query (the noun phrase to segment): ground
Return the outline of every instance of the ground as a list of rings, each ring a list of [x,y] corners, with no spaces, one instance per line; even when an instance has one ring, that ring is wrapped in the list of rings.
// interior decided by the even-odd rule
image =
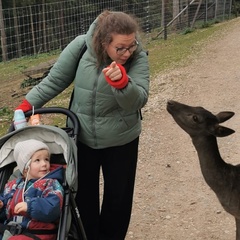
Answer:
[[[201,173],[196,152],[188,135],[178,127],[166,110],[166,103],[169,98],[193,106],[202,106],[215,114],[224,110],[235,111],[235,116],[223,124],[233,129],[237,132],[218,141],[221,154],[226,162],[234,164],[240,163],[240,106],[239,102],[240,82],[240,18],[233,20],[230,26],[213,38],[209,42],[198,55],[192,58],[189,66],[176,68],[158,76],[151,83],[152,92],[147,105],[143,110],[143,131],[141,136],[134,202],[130,227],[126,239],[143,240],[207,240],[211,239],[222,240],[235,240],[235,223],[234,218],[223,210],[214,193],[205,182]]]

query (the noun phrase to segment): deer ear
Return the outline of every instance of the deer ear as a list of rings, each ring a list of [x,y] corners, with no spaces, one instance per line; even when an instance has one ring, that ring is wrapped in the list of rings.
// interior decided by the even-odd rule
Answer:
[[[232,117],[233,117],[235,113],[233,112],[227,111],[223,111],[225,112],[221,112],[216,115],[217,119],[218,119],[219,123],[222,123],[226,121]]]
[[[214,135],[217,137],[223,137],[228,136],[234,133],[235,133],[235,131],[229,128],[222,126],[218,125],[215,129],[214,131]]]

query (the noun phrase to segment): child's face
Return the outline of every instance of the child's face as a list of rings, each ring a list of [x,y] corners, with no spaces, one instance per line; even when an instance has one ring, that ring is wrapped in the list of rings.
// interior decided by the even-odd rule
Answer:
[[[50,168],[50,158],[49,153],[48,151],[44,149],[45,150],[40,150],[36,152],[32,155],[31,160],[29,167],[30,167],[28,174],[28,179],[33,179],[40,178],[47,174],[49,172]],[[28,169],[27,170],[28,172]]]

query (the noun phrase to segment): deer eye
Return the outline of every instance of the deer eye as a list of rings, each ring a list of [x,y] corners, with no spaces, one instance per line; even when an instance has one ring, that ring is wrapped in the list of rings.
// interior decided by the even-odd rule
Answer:
[[[194,116],[192,118],[194,122],[198,122],[198,119],[196,115],[192,115]]]

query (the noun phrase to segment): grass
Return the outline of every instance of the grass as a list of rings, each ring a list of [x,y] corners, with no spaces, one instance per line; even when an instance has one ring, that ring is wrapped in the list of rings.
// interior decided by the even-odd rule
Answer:
[[[146,46],[146,47],[149,52],[150,76],[152,82],[156,76],[165,70],[170,71],[174,68],[186,65],[200,52],[204,45],[220,36],[221,33],[231,25],[231,21],[213,25],[193,31],[185,31],[181,34],[174,34],[169,36],[167,40],[159,39],[150,41]],[[30,67],[36,66],[41,63],[51,60],[58,57],[59,53],[60,52],[57,51],[46,54],[42,54],[34,56],[17,59],[4,63],[0,63],[0,86],[1,84],[0,92],[0,100],[1,104],[0,111],[0,136],[5,135],[11,123],[14,109],[21,101],[30,88],[20,89],[20,86],[26,77],[23,75],[22,71]],[[72,85],[69,88],[48,103],[46,106],[55,106],[68,107],[69,98],[72,90]],[[59,125],[63,120],[56,116],[55,116],[50,119],[50,124]]]
[[[54,51],[50,53],[41,54],[34,56],[28,56],[17,59],[14,59],[10,61],[6,62],[1,62],[0,65],[1,80],[0,81],[1,83],[4,82],[10,78],[18,77],[21,72],[26,69],[37,65],[41,63],[52,59],[57,57],[59,53],[59,51]]]
[[[204,46],[212,37],[217,36],[219,32],[229,24],[229,22],[225,22],[225,23],[213,25],[207,28],[197,29],[199,30],[192,31],[186,34],[174,34],[170,36],[167,40],[163,40],[163,39],[151,41],[148,46],[149,52],[149,56],[151,76],[153,77],[163,71],[167,69],[169,70],[173,68],[186,65],[191,59],[191,57],[195,57],[201,50]]]

